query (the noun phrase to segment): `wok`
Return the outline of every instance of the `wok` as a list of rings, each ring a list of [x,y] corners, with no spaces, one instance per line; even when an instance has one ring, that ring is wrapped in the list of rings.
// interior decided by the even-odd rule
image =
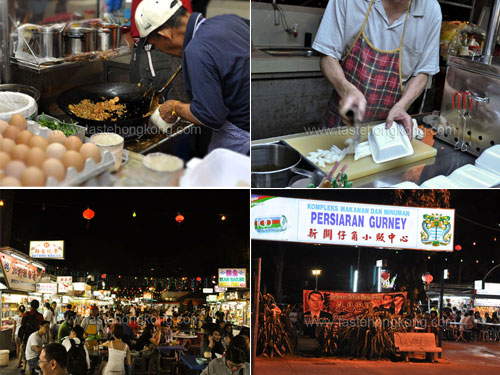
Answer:
[[[117,82],[113,83],[101,83],[89,84],[72,88],[61,93],[57,100],[58,107],[81,125],[87,127],[87,135],[91,135],[95,133],[104,131],[117,133],[127,138],[134,137],[138,135],[139,128],[144,127],[149,117],[151,96],[146,94],[146,88],[133,83],[128,83]],[[75,105],[86,99],[96,102],[111,99],[115,97],[119,97],[119,104],[126,104],[126,112],[119,118],[114,117],[102,121],[85,119],[77,116],[69,110],[69,105]],[[117,118],[113,122],[112,118]]]

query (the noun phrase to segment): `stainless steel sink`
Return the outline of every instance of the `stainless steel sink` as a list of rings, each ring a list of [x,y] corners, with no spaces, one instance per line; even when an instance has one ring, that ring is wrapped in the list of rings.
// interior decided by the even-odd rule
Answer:
[[[269,48],[260,50],[272,56],[283,57],[305,57],[320,56],[320,53],[312,49],[308,48]]]

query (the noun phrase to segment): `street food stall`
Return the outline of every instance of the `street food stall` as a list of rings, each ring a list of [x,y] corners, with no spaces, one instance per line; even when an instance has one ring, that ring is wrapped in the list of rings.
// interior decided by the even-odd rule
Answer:
[[[123,8],[112,13],[101,10],[105,1],[95,0],[81,4],[69,3],[67,13],[58,12],[48,5],[43,14],[45,18],[25,23],[20,15],[22,6],[6,0],[0,0],[0,97],[1,143],[10,138],[9,145],[0,145],[0,151],[5,152],[0,163],[2,186],[249,186],[249,158],[225,149],[218,149],[206,154],[207,130],[179,118],[175,124],[167,128],[161,128],[155,125],[162,121],[156,109],[164,99],[180,92],[187,97],[179,75],[181,71],[180,60],[161,90],[144,81],[132,82],[130,78],[133,47],[130,35],[130,2],[123,2]],[[6,157],[40,169],[21,179],[24,168],[19,165],[6,168]],[[58,154],[46,149],[53,143],[61,143],[67,151],[79,152],[80,156],[73,153],[69,160],[63,160],[61,146]],[[30,163],[23,157],[36,146],[46,153],[30,157]],[[12,148],[22,145],[20,149],[22,154],[12,155]],[[53,161],[44,166],[45,161],[52,158],[60,159],[61,163]],[[17,126],[19,131],[12,129],[7,126]],[[35,144],[29,141],[35,136]],[[71,144],[65,144],[67,138]]]
[[[0,349],[15,351],[15,344],[12,340],[12,333],[14,322],[14,318],[17,313],[18,305],[23,304],[28,308],[30,302],[34,297],[29,295],[36,292],[36,287],[37,283],[45,272],[45,265],[37,260],[29,257],[25,254],[10,247],[0,248],[0,261],[1,265],[0,272],[0,298],[1,302],[0,323]]]
[[[461,188],[495,187],[500,185],[500,151],[498,129],[500,125],[498,81],[500,76],[497,41],[500,22],[500,1],[493,1],[494,5],[489,13],[470,2],[461,15],[462,21],[443,21],[441,40],[440,71],[427,85],[421,98],[416,100],[410,112],[414,123],[413,132],[416,136],[410,141],[395,125],[393,134],[378,135],[376,126],[381,122],[362,123],[357,127],[322,128],[321,124],[333,88],[324,77],[319,64],[321,54],[311,47],[323,15],[324,9],[262,3],[252,3],[252,187],[344,187]],[[451,2],[443,2],[443,17],[457,15],[448,6]],[[478,25],[468,23],[480,14]]]

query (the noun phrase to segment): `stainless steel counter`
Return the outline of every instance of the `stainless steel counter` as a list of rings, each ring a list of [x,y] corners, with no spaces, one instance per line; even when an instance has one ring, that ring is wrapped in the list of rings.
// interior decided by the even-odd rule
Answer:
[[[435,138],[432,147],[437,148],[437,153],[436,157],[409,164],[396,168],[357,179],[352,181],[355,188],[390,188],[397,184],[407,181],[413,182],[420,185],[425,181],[439,175],[449,176],[455,169],[467,164],[474,164],[475,157],[469,154],[454,150],[452,146]],[[254,144],[273,143],[274,142],[285,141],[289,138],[297,137],[293,135],[291,136],[277,137],[259,140],[251,143]]]

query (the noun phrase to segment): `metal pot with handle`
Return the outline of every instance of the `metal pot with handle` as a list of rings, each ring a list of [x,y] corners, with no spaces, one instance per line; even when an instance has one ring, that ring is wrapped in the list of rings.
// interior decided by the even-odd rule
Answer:
[[[56,28],[48,26],[41,26],[34,30],[32,40],[30,44],[33,46],[33,50],[35,54],[39,57],[44,58],[59,58],[63,57],[62,44],[62,39],[60,31]]]
[[[96,30],[91,28],[81,27],[73,27],[66,29],[63,33],[63,44],[64,56],[76,55],[78,54],[95,51],[96,49]]]
[[[300,154],[295,150],[284,145],[278,144],[264,144],[262,145],[254,145],[251,149],[251,159],[252,179],[251,184],[252,188],[282,188],[287,187],[291,178],[296,174],[302,175],[307,177],[311,177],[311,172],[298,168],[302,158]]]

